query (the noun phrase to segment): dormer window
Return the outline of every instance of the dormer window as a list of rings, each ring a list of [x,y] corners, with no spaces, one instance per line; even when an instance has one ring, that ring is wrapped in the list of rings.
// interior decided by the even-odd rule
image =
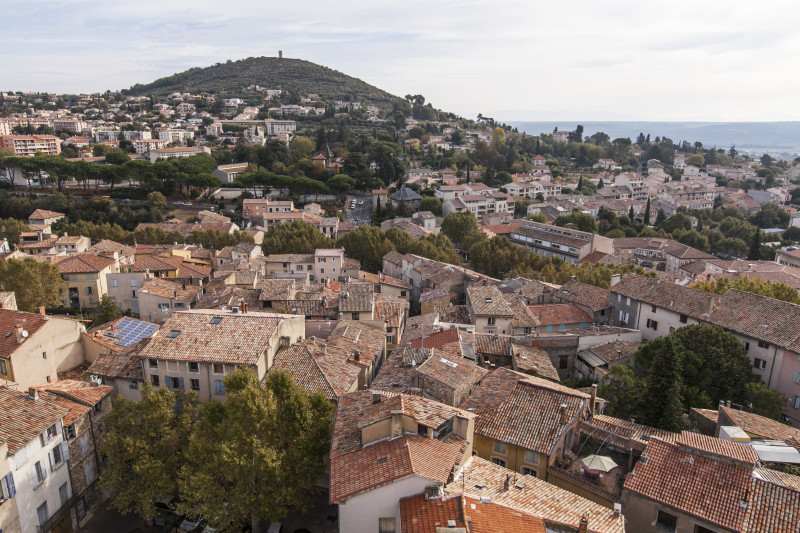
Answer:
[[[378,465],[385,464],[388,462],[388,457],[382,457],[378,459],[377,462]]]
[[[485,298],[485,303],[492,303],[492,298]]]

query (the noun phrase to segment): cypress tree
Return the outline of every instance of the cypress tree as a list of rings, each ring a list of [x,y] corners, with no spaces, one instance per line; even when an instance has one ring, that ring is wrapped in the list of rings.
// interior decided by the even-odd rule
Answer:
[[[648,196],[646,207],[644,214],[644,223],[648,225],[650,224],[650,218],[651,206],[650,199]]]
[[[666,336],[651,342],[658,342],[660,346],[651,363],[651,367],[645,383],[646,393],[643,399],[642,412],[645,417],[644,424],[674,432],[681,432],[683,425],[683,407],[681,392],[683,385],[681,363],[680,357],[672,340]]]
[[[759,229],[757,229],[752,240],[750,252],[749,259],[754,260],[759,260],[760,258],[761,237],[761,233]]]
[[[604,182],[602,178],[600,178],[600,179],[597,186],[597,190],[604,188]]]

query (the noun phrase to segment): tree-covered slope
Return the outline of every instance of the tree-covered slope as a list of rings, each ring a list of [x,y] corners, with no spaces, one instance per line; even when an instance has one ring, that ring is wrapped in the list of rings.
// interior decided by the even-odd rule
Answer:
[[[252,85],[257,85],[270,89],[282,89],[286,91],[295,91],[303,96],[310,93],[318,94],[323,100],[363,100],[380,104],[386,104],[392,102],[396,97],[362,81],[332,69],[305,60],[273,57],[252,57],[237,61],[229,61],[204,68],[198,67],[160,79],[148,84],[136,84],[124,93],[135,95],[146,95],[150,94],[163,95],[175,92],[206,92],[233,95],[241,92]]]

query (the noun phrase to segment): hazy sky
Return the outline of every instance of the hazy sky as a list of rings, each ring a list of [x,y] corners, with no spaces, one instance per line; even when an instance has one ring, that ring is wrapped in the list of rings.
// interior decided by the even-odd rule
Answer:
[[[796,29],[800,6],[798,0],[767,0],[757,3],[734,0],[672,0],[668,2],[605,0],[518,1],[480,0],[292,2],[177,0],[122,2],[71,0],[67,2],[30,0],[1,11],[0,30],[4,43],[0,59],[0,90],[87,92],[121,89],[193,67],[254,56],[275,56],[280,48],[286,57],[301,58],[350,74],[397,95],[422,94],[433,106],[473,118],[479,113],[502,120],[800,120],[797,93],[800,86],[800,33]]]

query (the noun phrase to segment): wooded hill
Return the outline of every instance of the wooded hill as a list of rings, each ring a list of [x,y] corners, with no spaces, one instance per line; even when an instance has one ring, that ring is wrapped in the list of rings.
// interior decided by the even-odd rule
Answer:
[[[176,92],[198,92],[221,93],[231,96],[241,93],[251,85],[258,85],[265,88],[295,91],[302,96],[311,93],[318,94],[322,100],[366,101],[379,105],[387,105],[396,100],[395,96],[362,81],[337,71],[305,60],[273,57],[251,57],[243,60],[220,63],[204,68],[197,67],[159,79],[149,84],[137,84],[122,93],[134,95],[164,95]]]

